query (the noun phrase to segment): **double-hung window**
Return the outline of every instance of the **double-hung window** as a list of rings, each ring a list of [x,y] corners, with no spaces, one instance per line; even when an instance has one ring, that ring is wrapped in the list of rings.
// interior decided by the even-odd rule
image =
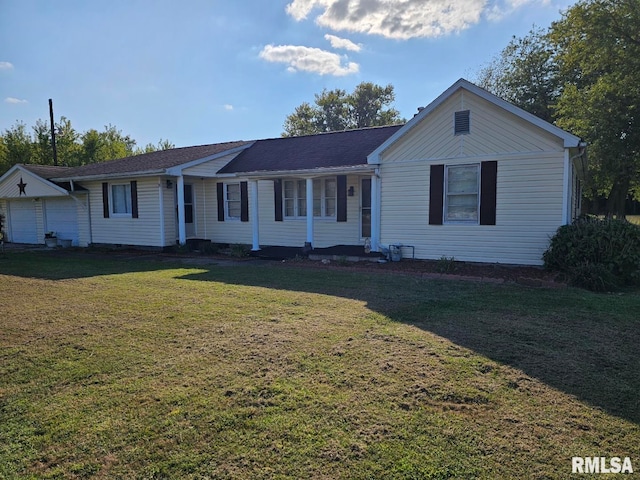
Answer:
[[[111,201],[112,209],[111,214],[116,215],[130,216],[132,213],[132,206],[131,187],[130,182],[126,184],[115,184],[111,185]]]
[[[225,210],[226,218],[231,219],[241,219],[241,190],[240,183],[226,183],[225,206]]]
[[[326,179],[315,179],[313,182],[313,207],[314,217],[335,217],[336,213],[337,193],[336,178],[328,178]]]
[[[302,179],[302,180],[284,180],[283,197],[284,216],[288,218],[302,217],[306,217],[306,180]]]
[[[313,216],[335,218],[337,209],[337,183],[336,178],[313,179]],[[303,179],[299,180],[283,180],[283,202],[284,218],[306,217],[307,213],[307,190],[306,180]]]
[[[446,166],[445,174],[445,194],[444,221],[447,223],[478,223],[479,217],[479,201],[480,169],[478,164],[472,165]]]

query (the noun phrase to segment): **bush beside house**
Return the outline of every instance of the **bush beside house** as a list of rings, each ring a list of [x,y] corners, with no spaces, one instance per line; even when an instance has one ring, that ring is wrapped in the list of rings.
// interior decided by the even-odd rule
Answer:
[[[579,218],[570,225],[561,226],[551,240],[550,246],[543,256],[545,268],[565,274],[570,282],[577,286],[596,291],[608,291],[630,286],[640,285],[640,227],[625,220],[611,219],[599,219],[595,217],[586,216]]]

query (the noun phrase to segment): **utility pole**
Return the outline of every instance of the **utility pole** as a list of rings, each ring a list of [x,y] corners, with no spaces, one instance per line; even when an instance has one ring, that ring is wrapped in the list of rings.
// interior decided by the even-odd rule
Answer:
[[[50,120],[51,128],[51,133],[53,152],[54,166],[58,166],[57,156],[57,152],[55,134],[53,107],[52,99],[49,99]]]

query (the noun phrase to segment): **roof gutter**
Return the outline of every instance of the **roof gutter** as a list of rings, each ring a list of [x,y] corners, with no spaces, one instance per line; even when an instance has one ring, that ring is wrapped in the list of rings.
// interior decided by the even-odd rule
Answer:
[[[103,179],[141,177],[161,175],[166,175],[168,170],[148,170],[150,171],[134,172],[123,172],[107,174],[101,174],[67,177],[58,177],[49,179],[56,182],[98,180]]]
[[[294,177],[298,176],[307,178],[325,176],[331,174],[344,174],[368,172],[375,172],[375,166],[371,165],[357,165],[355,166],[329,167],[298,170],[255,171],[253,172],[237,172],[231,175],[236,177],[251,178],[257,179],[262,178]]]

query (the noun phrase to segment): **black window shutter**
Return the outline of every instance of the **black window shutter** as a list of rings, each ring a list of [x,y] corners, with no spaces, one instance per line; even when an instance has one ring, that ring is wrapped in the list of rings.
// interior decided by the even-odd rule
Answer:
[[[137,185],[137,181],[131,181],[130,184],[131,198],[131,202],[132,218],[139,218],[138,205]]]
[[[240,182],[241,204],[241,222],[249,222],[249,216],[248,193],[248,182],[244,181]]]
[[[429,216],[429,225],[442,225],[443,221],[443,205],[444,183],[444,165],[431,165],[430,170]]]
[[[109,218],[110,216],[109,197],[109,187],[108,183],[104,182],[103,184],[102,182],[102,190],[103,212],[103,217],[105,218]]]
[[[481,163],[481,169],[480,216],[480,225],[496,225],[496,196],[497,174],[497,161],[486,161]]]
[[[225,212],[224,203],[224,183],[220,182],[216,183],[217,193],[217,215],[220,222],[224,221]]]
[[[283,201],[282,180],[277,178],[274,182],[274,207],[275,221],[283,221]]]
[[[337,222],[347,222],[347,179],[346,175],[337,175]]]

